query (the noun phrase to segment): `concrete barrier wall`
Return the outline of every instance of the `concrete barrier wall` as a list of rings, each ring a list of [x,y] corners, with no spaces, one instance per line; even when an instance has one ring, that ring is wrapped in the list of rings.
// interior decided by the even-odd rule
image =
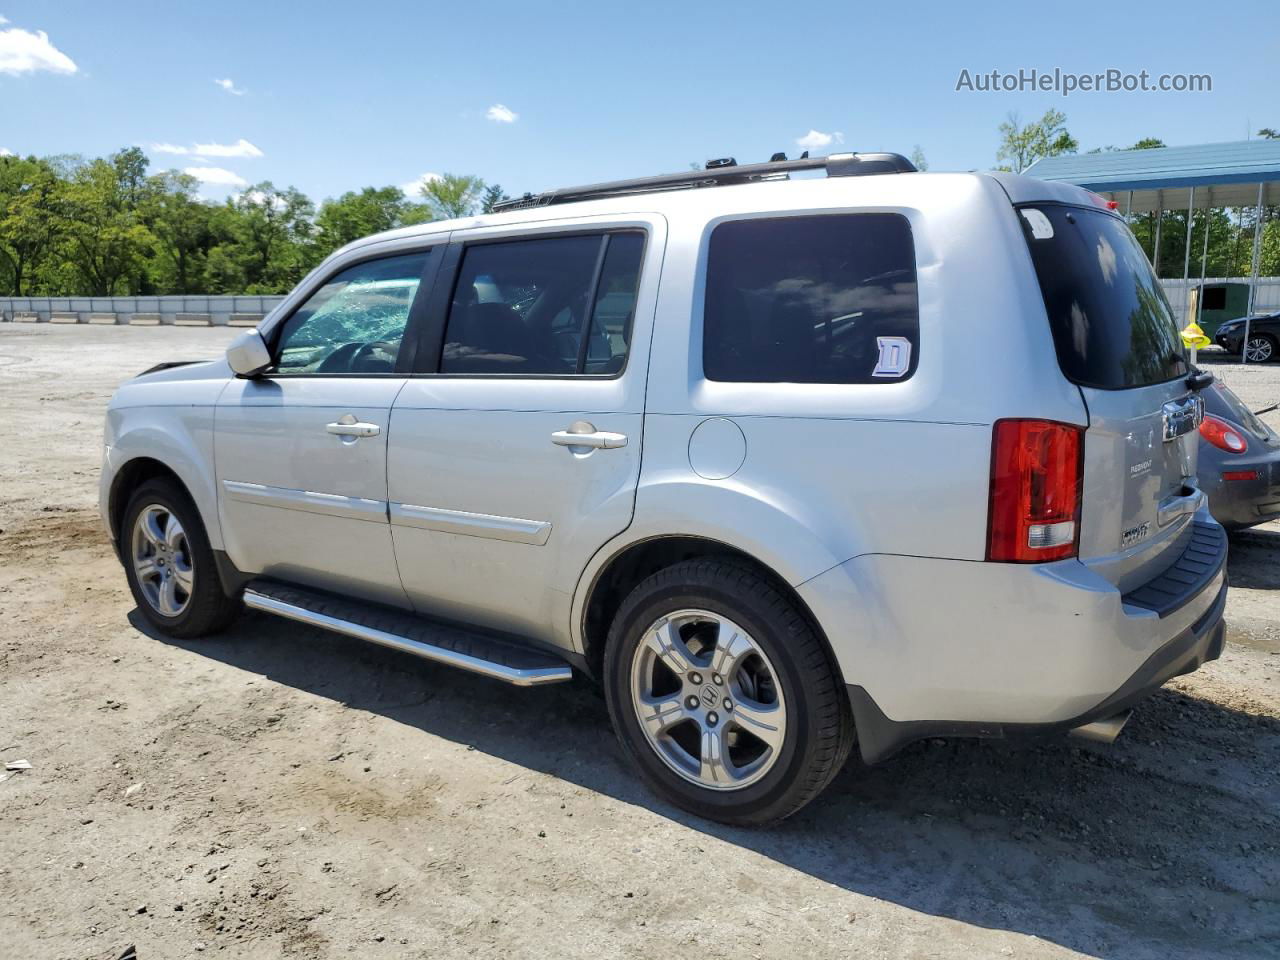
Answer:
[[[0,297],[0,322],[56,322],[81,323],[219,325],[253,326],[283,300],[283,296],[201,295],[178,296],[116,297]]]
[[[82,323],[218,325],[253,326],[283,300],[284,296],[191,295],[187,296],[120,297],[50,297],[0,298],[0,322],[53,322]],[[1199,286],[1200,280],[1161,279],[1160,283],[1180,319],[1185,317],[1190,290]],[[1280,311],[1280,277],[1265,277],[1258,280],[1256,312]],[[1210,284],[1228,282],[1248,283],[1248,278],[1209,278],[1202,282]]]

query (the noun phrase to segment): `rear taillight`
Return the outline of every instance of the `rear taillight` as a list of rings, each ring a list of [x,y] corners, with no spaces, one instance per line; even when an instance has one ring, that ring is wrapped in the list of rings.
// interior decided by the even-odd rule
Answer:
[[[1242,454],[1248,451],[1248,443],[1244,435],[1225,421],[1210,415],[1205,415],[1199,429],[1202,438],[1221,450],[1234,454]]]
[[[998,420],[994,426],[989,504],[987,561],[1033,563],[1056,560],[1077,555],[1080,508],[1083,428],[1075,426],[1044,420]]]

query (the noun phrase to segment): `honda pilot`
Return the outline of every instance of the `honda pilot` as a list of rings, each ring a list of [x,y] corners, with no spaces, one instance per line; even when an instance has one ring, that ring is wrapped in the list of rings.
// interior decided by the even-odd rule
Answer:
[[[1212,378],[1190,367],[1173,314],[1138,243],[1110,203],[1080,188],[1001,173],[919,173],[897,154],[848,154],[738,165],[523,196],[490,215],[428,223],[366,238],[335,252],[219,360],[159,367],[120,386],[107,411],[100,507],[140,612],[163,634],[192,639],[222,630],[245,606],[521,686],[557,682],[581,672],[602,684],[614,730],[638,773],[665,799],[698,815],[742,825],[789,816],[824,789],[854,748],[871,764],[924,737],[1070,732],[1109,741],[1134,703],[1222,652],[1226,540],[1196,483],[1200,391]]]

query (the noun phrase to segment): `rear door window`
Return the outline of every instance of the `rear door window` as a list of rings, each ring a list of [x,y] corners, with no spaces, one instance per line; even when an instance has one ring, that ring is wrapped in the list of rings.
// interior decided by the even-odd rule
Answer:
[[[1060,366],[1066,377],[1079,385],[1107,389],[1141,387],[1185,376],[1189,369],[1174,313],[1143,252],[1130,230],[1119,218],[1097,210],[1046,204],[1020,208],[1019,212],[1048,315]]]
[[[626,362],[645,239],[642,233],[628,231],[473,244],[464,249],[447,321],[440,371],[447,374],[594,375],[617,375]]]
[[[863,384],[907,379],[916,369],[920,350],[915,256],[910,223],[901,214],[859,213],[729,221],[714,227],[709,243],[704,321],[703,362],[705,376],[713,381]]]

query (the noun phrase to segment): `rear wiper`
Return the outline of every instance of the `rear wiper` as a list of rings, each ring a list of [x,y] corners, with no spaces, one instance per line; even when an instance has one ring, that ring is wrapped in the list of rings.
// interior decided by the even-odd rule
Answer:
[[[1200,391],[1208,387],[1214,382],[1215,378],[1214,374],[1200,370],[1199,368],[1194,368],[1185,381],[1187,387],[1193,391]]]

